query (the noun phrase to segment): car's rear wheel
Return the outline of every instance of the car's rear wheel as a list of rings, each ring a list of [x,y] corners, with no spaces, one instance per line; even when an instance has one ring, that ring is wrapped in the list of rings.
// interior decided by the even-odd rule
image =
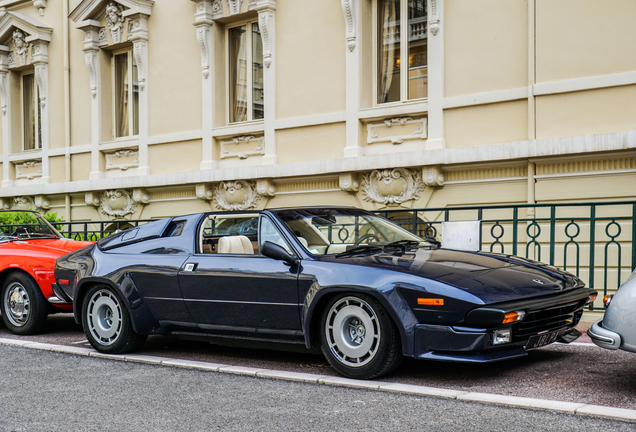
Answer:
[[[333,368],[343,375],[351,378],[370,379],[389,373],[397,367],[402,360],[400,338],[397,328],[381,304],[371,297],[363,294],[337,296],[325,307],[321,325],[322,352]]]
[[[40,333],[44,328],[46,323],[48,312],[48,305],[37,283],[29,276],[25,274],[17,272],[13,272],[5,278],[2,288],[2,317],[5,324],[12,333],[25,335]]]
[[[105,285],[98,285],[89,289],[84,299],[82,310],[82,322],[86,336],[91,345],[97,350],[104,353],[117,354],[130,352],[140,347],[145,341],[147,336],[138,334],[134,332],[130,316],[122,300],[114,289]]]

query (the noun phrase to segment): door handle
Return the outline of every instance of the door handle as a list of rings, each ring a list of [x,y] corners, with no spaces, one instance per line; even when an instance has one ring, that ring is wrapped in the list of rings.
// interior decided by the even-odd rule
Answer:
[[[184,272],[192,272],[196,269],[197,265],[197,263],[187,263],[184,268]]]

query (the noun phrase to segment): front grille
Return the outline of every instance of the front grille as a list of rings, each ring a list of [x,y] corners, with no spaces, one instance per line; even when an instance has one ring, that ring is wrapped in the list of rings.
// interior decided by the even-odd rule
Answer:
[[[529,313],[522,322],[513,326],[513,337],[514,341],[524,340],[535,334],[561,329],[565,327],[575,327],[582,315],[585,299],[579,301],[558,305],[538,311],[533,311]]]

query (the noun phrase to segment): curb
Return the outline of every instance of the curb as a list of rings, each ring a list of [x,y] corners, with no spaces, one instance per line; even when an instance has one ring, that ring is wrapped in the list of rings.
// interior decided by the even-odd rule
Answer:
[[[391,392],[412,395],[454,399],[464,401],[538,410],[544,410],[569,414],[591,416],[631,422],[636,422],[636,410],[609,407],[577,403],[484,393],[470,392],[422,386],[366,380],[357,380],[342,377],[245,367],[143,355],[113,355],[98,353],[95,349],[0,338],[0,345],[19,347],[114,360],[208,371],[256,377],[352,388]]]

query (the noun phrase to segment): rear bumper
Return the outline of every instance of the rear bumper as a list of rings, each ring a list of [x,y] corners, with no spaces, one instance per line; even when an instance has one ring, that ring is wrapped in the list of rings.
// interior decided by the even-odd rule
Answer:
[[[524,340],[498,345],[493,345],[493,329],[474,329],[435,325],[420,324],[415,327],[414,338],[414,358],[425,360],[432,360],[477,363],[485,363],[527,356],[526,346],[529,338]],[[554,331],[559,331],[562,336],[556,342],[569,343],[576,339],[580,334],[576,329],[565,327]]]
[[[594,323],[590,328],[587,333],[591,339],[593,343],[600,347],[612,350],[616,350],[620,348],[622,340],[621,336],[617,333],[611,330],[607,329],[602,326],[602,319]]]

